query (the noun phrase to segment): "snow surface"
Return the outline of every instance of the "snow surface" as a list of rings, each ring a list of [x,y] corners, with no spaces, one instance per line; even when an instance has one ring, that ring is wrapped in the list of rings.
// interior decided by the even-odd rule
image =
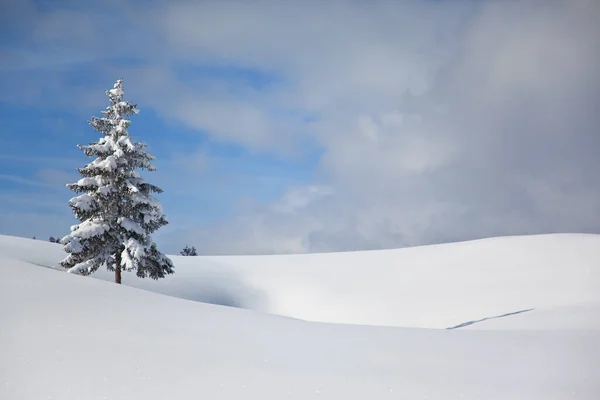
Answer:
[[[249,399],[504,399],[599,399],[600,395],[600,235],[547,235],[503,238],[397,250],[288,256],[174,257],[175,274],[157,282],[125,274],[123,283],[159,293],[101,281],[113,275],[99,270],[91,279],[50,269],[65,256],[60,244],[0,236],[0,399]],[[355,325],[309,322],[270,314],[266,312],[313,320],[350,323]],[[424,328],[444,328],[474,322],[453,330]],[[206,302],[252,309],[224,307]]]
[[[137,278],[134,274],[123,274],[123,284],[185,299],[237,307],[313,321],[382,326],[445,328],[472,321],[530,309],[535,309],[521,316],[525,321],[539,312],[552,313],[554,308],[600,304],[600,235],[564,234],[497,238],[466,242],[391,250],[301,255],[197,257],[170,256],[176,267],[175,274],[158,281]],[[55,266],[65,255],[60,245],[0,236],[0,253],[49,267]],[[100,269],[92,277],[112,281],[114,274]],[[516,316],[492,321],[497,326],[518,320]],[[600,327],[597,318],[579,322],[594,328]],[[477,327],[493,326],[489,320]]]

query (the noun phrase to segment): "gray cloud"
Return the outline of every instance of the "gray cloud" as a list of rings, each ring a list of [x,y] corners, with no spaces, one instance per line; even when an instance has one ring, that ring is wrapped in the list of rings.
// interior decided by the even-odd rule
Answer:
[[[209,133],[214,140],[239,144],[257,152],[269,152],[286,158],[304,153],[307,142],[323,151],[315,181],[305,188],[292,187],[279,202],[241,210],[237,217],[206,229],[169,232],[169,241],[194,243],[201,252],[227,253],[294,252],[403,246],[508,234],[567,231],[600,232],[600,198],[599,69],[600,5],[595,0],[551,1],[520,0],[508,2],[358,2],[226,2],[169,2],[139,10],[129,7],[119,13],[123,28],[118,37],[104,36],[105,13],[52,36],[34,35],[33,40],[46,40],[47,49],[58,43],[72,53],[100,59],[106,55],[131,58],[143,66],[121,69],[101,62],[103,78],[126,72],[130,93],[163,117]],[[194,68],[221,67],[257,70],[278,77],[275,83],[259,89],[243,82],[230,83],[216,76],[181,76],[177,67],[181,63]],[[66,81],[55,78],[46,83],[34,81],[24,83],[76,91],[85,99],[84,88],[70,88]],[[56,26],[65,16],[58,13],[45,18],[39,29]],[[38,99],[34,88],[26,100]],[[126,46],[109,45],[122,38]]]
[[[444,21],[447,32],[424,23],[411,46],[429,48],[424,57],[415,57],[408,48],[392,49],[384,46],[415,32],[405,26],[389,33],[384,26],[371,26],[381,39],[364,36],[350,22],[340,48],[352,49],[356,35],[375,48],[385,48],[381,53],[365,52],[362,59],[356,51],[340,51],[347,59],[337,65],[338,52],[332,62],[340,72],[319,77],[320,71],[292,70],[305,89],[297,92],[297,102],[321,115],[311,128],[324,151],[320,171],[322,179],[336,189],[334,194],[305,205],[300,213],[283,215],[277,205],[226,223],[217,229],[199,234],[198,243],[204,252],[296,252],[391,247],[468,239],[498,235],[571,231],[600,232],[600,181],[596,176],[600,166],[599,103],[598,67],[600,59],[595,37],[599,37],[600,7],[593,1],[557,2],[518,2],[481,3],[471,14],[433,15],[439,21]],[[441,49],[435,35],[455,34],[441,43],[452,47]],[[320,69],[331,60],[318,50]],[[430,12],[416,9],[417,15],[433,17]],[[215,244],[229,238],[227,247]],[[328,99],[317,104],[313,98]],[[449,22],[456,17],[461,23]],[[433,71],[419,75],[420,70]]]

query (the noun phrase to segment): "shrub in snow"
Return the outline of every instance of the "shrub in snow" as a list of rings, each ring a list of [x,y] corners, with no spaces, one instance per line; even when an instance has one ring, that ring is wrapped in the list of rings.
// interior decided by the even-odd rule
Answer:
[[[191,247],[191,248],[186,245],[182,251],[179,253],[183,256],[196,256],[198,255],[196,250],[194,246]]]
[[[138,113],[137,106],[122,100],[124,93],[122,80],[117,80],[113,89],[106,91],[111,103],[101,118],[93,117],[89,123],[95,130],[103,135],[99,140],[86,146],[77,145],[86,155],[94,160],[78,170],[82,177],[78,182],[66,185],[73,191],[80,194],[69,201],[70,206],[81,223],[71,227],[71,233],[60,240],[68,255],[60,264],[70,272],[89,275],[102,266],[115,273],[115,281],[121,284],[121,271],[136,271],[138,277],[162,278],[174,272],[171,260],[159,251],[150,234],[167,224],[160,202],[150,194],[163,192],[159,187],[148,183],[138,175],[137,169],[155,170],[151,163],[154,158],[146,150],[146,145],[132,140],[127,131],[131,121],[125,118]]]

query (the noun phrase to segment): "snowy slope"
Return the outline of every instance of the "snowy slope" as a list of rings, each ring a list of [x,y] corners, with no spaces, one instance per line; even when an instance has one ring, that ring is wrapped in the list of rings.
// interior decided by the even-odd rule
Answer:
[[[193,302],[43,268],[3,255],[1,248],[0,257],[0,398],[6,400],[58,399],[63,400],[99,399],[124,400],[204,399],[225,400],[254,399],[268,400],[321,398],[350,400],[377,399],[463,399],[557,400],[570,399],[597,400],[600,394],[600,331],[583,329],[566,330],[506,331],[439,330],[339,325],[307,322],[237,309]]]
[[[580,304],[575,306],[571,306],[548,308],[537,309],[504,317],[496,318],[488,318],[482,321],[476,320],[472,323],[459,329],[471,329],[502,330],[506,329],[515,330],[563,330],[586,329],[600,329],[600,303],[594,303],[592,304]],[[466,321],[467,324],[472,321]]]
[[[567,328],[571,325],[560,323],[574,312],[591,314],[589,318],[574,318],[576,327],[600,328],[596,310],[600,304],[600,235],[565,234],[498,238],[459,243],[392,250],[321,254],[269,256],[199,257],[173,257],[177,273],[159,282],[139,279],[131,274],[124,274],[124,284],[187,299],[238,307],[314,321],[370,325],[440,328],[452,327],[467,322],[532,309],[525,313],[486,321],[471,325],[468,329],[509,328],[512,320],[517,321],[516,328],[535,329],[534,318],[544,327]],[[64,255],[59,245],[38,241],[0,236],[0,254],[46,266],[55,266]],[[112,281],[112,274],[100,270],[94,277]]]

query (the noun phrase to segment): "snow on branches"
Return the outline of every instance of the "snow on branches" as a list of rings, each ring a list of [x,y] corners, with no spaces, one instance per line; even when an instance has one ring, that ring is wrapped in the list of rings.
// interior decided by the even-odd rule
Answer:
[[[69,204],[75,215],[82,222],[71,227],[71,233],[60,241],[68,255],[60,264],[69,271],[86,275],[91,274],[103,265],[115,273],[115,280],[120,284],[121,270],[137,272],[137,276],[158,279],[174,272],[171,260],[159,251],[150,234],[168,223],[160,203],[152,194],[163,192],[160,188],[147,182],[139,176],[138,169],[151,171],[156,170],[151,163],[155,158],[146,151],[147,145],[132,140],[128,131],[131,121],[127,118],[138,113],[137,105],[124,100],[123,80],[118,80],[112,89],[105,91],[111,101],[100,119],[93,116],[89,124],[94,130],[103,135],[98,141],[85,146],[77,145],[87,156],[94,159],[83,167],[77,169],[82,177],[79,181],[66,186],[79,195],[70,199]]]

